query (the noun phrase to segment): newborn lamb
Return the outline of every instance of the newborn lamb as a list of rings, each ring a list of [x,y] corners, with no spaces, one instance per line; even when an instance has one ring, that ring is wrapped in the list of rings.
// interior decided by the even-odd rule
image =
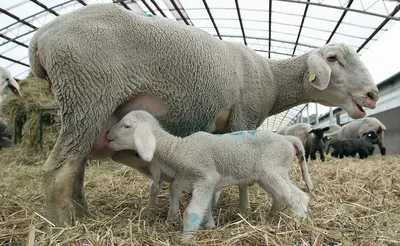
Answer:
[[[184,138],[174,136],[165,131],[154,117],[145,111],[137,110],[129,113],[111,129],[107,135],[109,142],[108,147],[115,151],[132,149],[136,151],[144,161],[151,162],[159,166],[161,175],[165,173],[174,178],[172,185],[183,186],[191,186],[192,192],[192,198],[183,215],[183,240],[190,240],[194,235],[190,232],[197,231],[205,218],[208,225],[215,224],[211,215],[211,202],[214,193],[224,188],[231,186],[259,184],[265,191],[271,194],[273,201],[271,212],[283,211],[287,206],[291,207],[296,216],[302,219],[307,218],[309,196],[301,190],[290,180],[289,175],[295,152],[293,145],[283,136],[268,131],[244,131],[221,135],[215,135],[204,132],[198,132]]]

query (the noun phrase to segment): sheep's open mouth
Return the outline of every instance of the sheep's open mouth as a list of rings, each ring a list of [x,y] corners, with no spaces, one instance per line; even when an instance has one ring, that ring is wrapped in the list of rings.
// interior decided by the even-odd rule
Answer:
[[[9,84],[8,87],[15,95],[19,95],[18,89],[12,85]]]
[[[361,112],[365,112],[363,108],[358,104],[356,102],[357,107]]]

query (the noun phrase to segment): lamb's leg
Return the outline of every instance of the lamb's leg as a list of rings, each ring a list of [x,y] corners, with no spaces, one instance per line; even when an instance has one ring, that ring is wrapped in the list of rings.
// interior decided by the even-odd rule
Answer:
[[[306,193],[301,190],[287,177],[287,182],[290,187],[292,192],[291,191],[290,205],[292,209],[295,214],[295,216],[301,219],[305,219],[308,217],[307,210],[308,212],[309,197]]]
[[[179,214],[179,203],[183,187],[179,184],[179,182],[175,180],[170,185],[170,205],[167,217],[169,219],[175,219]]]
[[[203,227],[207,229],[211,229],[216,227],[215,222],[212,215],[212,208],[210,205],[207,210],[207,215],[206,215]]]
[[[272,196],[273,201],[271,209],[271,213],[274,214],[277,212],[283,211],[289,204],[291,196],[291,190],[287,183],[279,172],[272,172],[267,169],[264,175],[264,179],[258,182],[261,187]]]
[[[305,157],[306,161],[308,161],[309,155],[309,153],[306,149],[305,153]]]
[[[383,144],[381,140],[379,138],[377,141],[377,144],[380,150],[381,155],[385,155],[386,153],[386,149]]]
[[[232,132],[236,131],[249,130],[253,130],[257,129],[257,123],[259,119],[259,115],[255,115],[257,112],[243,110],[240,105],[234,105],[231,110],[229,117],[229,127]],[[249,195],[249,187],[246,185],[239,185],[239,196],[240,206],[245,210],[250,210]]]
[[[211,178],[205,180],[200,183],[194,184],[194,187],[191,200],[183,215],[183,232],[182,241],[187,241],[194,237],[194,232],[198,230],[203,221],[208,209],[211,205],[212,195],[213,197],[215,186],[215,179]]]
[[[240,206],[245,210],[250,210],[249,195],[249,186],[245,185],[240,185],[239,188],[239,196]]]
[[[311,160],[316,160],[316,151],[311,151],[310,157],[311,155]]]
[[[215,207],[217,204],[218,203],[221,191],[217,191],[216,193],[215,191],[212,201],[212,207]]]
[[[157,194],[158,195],[159,193],[161,184],[161,180],[159,183],[157,183],[153,181],[152,182],[150,189],[150,192],[148,204],[148,207],[152,207],[156,205]]]
[[[322,148],[320,149],[319,150],[320,158],[323,163],[325,160],[324,152]]]

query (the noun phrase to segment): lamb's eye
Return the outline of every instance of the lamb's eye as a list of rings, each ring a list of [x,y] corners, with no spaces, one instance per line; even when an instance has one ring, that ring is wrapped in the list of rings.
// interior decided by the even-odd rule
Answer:
[[[5,78],[7,79],[4,81],[9,82],[9,78]]]
[[[124,128],[130,128],[130,126],[126,124],[125,123]]]
[[[334,55],[332,55],[328,57],[327,60],[331,62],[333,62],[337,61],[337,57]]]

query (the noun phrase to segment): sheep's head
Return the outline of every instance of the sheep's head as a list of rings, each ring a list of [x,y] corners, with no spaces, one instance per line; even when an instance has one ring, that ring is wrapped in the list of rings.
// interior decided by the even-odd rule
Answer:
[[[318,128],[314,129],[309,132],[310,134],[313,133],[314,133],[317,138],[319,139],[323,139],[324,137],[323,135],[326,130],[327,132],[330,128],[328,127],[324,127],[326,128]]]
[[[12,77],[10,72],[6,69],[2,67],[0,67],[0,93],[3,94],[5,89],[8,87],[14,94],[20,97],[21,97],[20,88],[16,80]]]
[[[309,81],[315,88],[319,90],[314,101],[327,106],[337,106],[342,108],[348,113],[350,117],[356,119],[364,117],[366,114],[362,107],[367,107],[373,109],[376,107],[376,103],[379,97],[378,95],[379,91],[368,70],[359,57],[355,50],[344,44],[328,44],[318,49],[311,51],[307,62],[309,69]]]
[[[154,117],[150,114],[144,111],[138,110],[136,111],[132,111],[126,115],[115,125],[110,129],[107,135],[107,140],[109,141],[108,146],[111,150],[117,151],[126,150],[135,150],[143,160],[150,162],[154,156],[156,145],[156,141],[154,135],[152,131],[152,126],[157,123]]]
[[[373,131],[369,131],[365,133],[361,136],[364,138],[368,140],[373,144],[376,144],[378,139],[378,138],[377,134]]]

